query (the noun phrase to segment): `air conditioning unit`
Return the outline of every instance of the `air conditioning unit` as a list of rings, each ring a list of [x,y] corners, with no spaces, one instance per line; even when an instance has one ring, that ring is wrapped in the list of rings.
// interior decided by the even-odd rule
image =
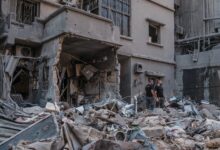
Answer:
[[[138,74],[141,73],[143,73],[143,65],[139,63],[138,63],[136,64],[135,64],[134,68],[134,72]]]
[[[60,3],[66,5],[71,6],[75,6],[76,4],[76,0],[60,0]]]
[[[32,49],[30,47],[20,46],[16,46],[16,56],[32,57]]]

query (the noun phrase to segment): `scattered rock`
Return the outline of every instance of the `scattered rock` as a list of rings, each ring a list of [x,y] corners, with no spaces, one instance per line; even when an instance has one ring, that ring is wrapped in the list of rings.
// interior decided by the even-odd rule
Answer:
[[[153,127],[145,127],[141,129],[145,132],[146,136],[156,138],[161,138],[165,136],[165,131],[164,127],[160,126],[157,126]]]
[[[210,113],[210,111],[205,108],[204,108],[200,111],[204,118],[213,119],[217,119],[212,115],[214,114]]]
[[[215,148],[220,148],[220,138],[215,138],[217,139],[213,139],[207,142],[206,143],[206,147],[208,148],[217,149]]]

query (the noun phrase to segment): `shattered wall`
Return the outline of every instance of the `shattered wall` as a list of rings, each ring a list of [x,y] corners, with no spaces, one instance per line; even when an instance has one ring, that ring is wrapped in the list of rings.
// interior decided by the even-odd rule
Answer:
[[[57,65],[59,61],[61,51],[62,43],[62,37],[49,41],[43,45],[41,55],[45,60],[38,69],[42,71],[39,71],[39,91],[36,97],[36,101],[38,101],[41,105],[45,105],[47,101],[52,101],[52,100],[56,101],[56,102],[60,100],[59,95],[59,89],[57,86],[58,79],[57,78]],[[45,70],[49,69],[48,70],[48,71]]]
[[[72,47],[73,50],[70,52],[63,48],[61,55],[58,69],[60,70],[60,82],[59,86],[61,94],[61,100],[66,101],[70,104],[76,105],[95,102],[100,99],[113,99],[120,98],[119,89],[119,71],[117,58],[117,54],[115,50],[111,48],[103,49],[104,50],[94,52],[90,51],[78,53],[74,51],[74,47]],[[64,42],[64,48],[66,43]]]

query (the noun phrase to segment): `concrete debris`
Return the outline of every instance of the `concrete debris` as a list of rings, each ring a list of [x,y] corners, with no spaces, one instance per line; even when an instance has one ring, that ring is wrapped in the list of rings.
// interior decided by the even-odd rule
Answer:
[[[102,99],[94,103],[82,105],[78,107],[71,107],[64,103],[59,103],[55,105],[48,102],[46,107],[42,108],[35,106],[28,108],[21,108],[12,101],[0,101],[2,104],[0,115],[0,130],[1,140],[0,149],[6,149],[13,148],[16,150],[27,150],[31,149],[48,150],[57,150],[66,149],[73,150],[77,149],[90,150],[100,150],[104,149],[111,150],[126,150],[128,149],[143,150],[147,149],[152,150],[166,149],[164,150],[181,149],[215,149],[220,148],[220,122],[216,116],[218,113],[218,107],[208,106],[210,104],[201,105],[191,102],[183,100],[172,100],[164,109],[158,108],[152,111],[145,110],[140,112],[135,113],[135,108],[133,104],[129,104],[120,100],[107,98],[109,99]],[[6,114],[12,110],[14,108],[14,112],[9,115]],[[212,110],[206,109],[209,107],[216,108]],[[2,136],[9,137],[3,139]],[[7,128],[2,128],[7,125]]]
[[[81,71],[82,73],[86,78],[88,80],[90,80],[93,76],[98,70],[94,67],[90,65],[85,66]]]
[[[140,144],[136,142],[117,142],[105,140],[99,140],[99,141],[89,144],[85,146],[84,146],[82,150],[104,150],[102,149],[109,150],[144,150],[144,147]]]
[[[44,109],[38,106],[32,106],[34,107],[29,107],[23,108],[23,111],[28,114],[35,114],[35,115],[39,114],[44,111]]]
[[[58,127],[55,119],[54,116],[50,115],[46,115],[48,116],[44,116],[43,118],[29,126],[23,130],[22,130],[1,143],[0,144],[0,149],[5,150],[12,148],[13,145],[17,145],[20,141],[21,140],[26,140],[29,142],[35,142],[39,140],[55,137],[57,136],[58,131]],[[34,131],[36,132],[33,132]]]
[[[59,106],[55,103],[53,103],[47,102],[46,107],[45,105],[46,111],[53,112],[59,112],[60,110]]]
[[[207,142],[206,143],[207,148],[216,149],[216,148],[220,148],[220,138],[215,138],[217,139],[213,139]]]
[[[157,126],[153,127],[145,127],[141,129],[145,132],[146,136],[156,138],[163,138],[165,135],[165,131],[164,127],[160,126]]]

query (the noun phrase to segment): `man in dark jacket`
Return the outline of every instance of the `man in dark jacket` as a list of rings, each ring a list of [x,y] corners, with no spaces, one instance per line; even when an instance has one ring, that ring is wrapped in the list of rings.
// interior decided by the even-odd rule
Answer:
[[[146,94],[146,101],[147,109],[153,110],[155,107],[155,103],[156,105],[154,98],[155,93],[154,88],[154,81],[152,79],[148,79],[148,82],[145,88]]]
[[[162,80],[161,79],[157,79],[155,87],[155,91],[157,99],[156,106],[156,107],[163,108],[164,108],[164,102],[165,100],[163,90],[162,84]]]

